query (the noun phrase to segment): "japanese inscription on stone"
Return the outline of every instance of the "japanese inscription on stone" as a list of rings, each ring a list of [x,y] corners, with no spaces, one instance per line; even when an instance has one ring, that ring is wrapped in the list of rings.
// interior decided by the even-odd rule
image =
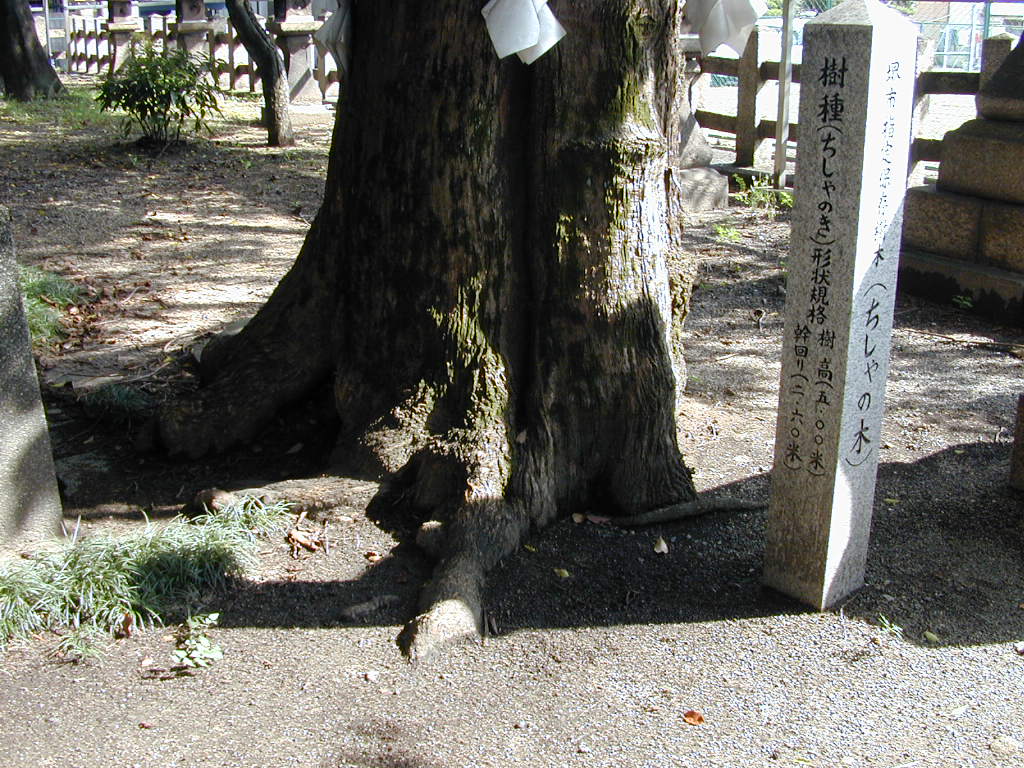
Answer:
[[[903,17],[874,0],[849,0],[806,24],[796,183],[772,494],[764,575],[767,584],[823,608],[862,583],[874,490],[890,340],[908,152],[917,32]]]

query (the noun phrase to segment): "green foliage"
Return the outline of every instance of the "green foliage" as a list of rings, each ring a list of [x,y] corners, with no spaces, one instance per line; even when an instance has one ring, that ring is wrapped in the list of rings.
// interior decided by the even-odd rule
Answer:
[[[793,205],[793,196],[790,191],[773,188],[767,177],[756,177],[749,186],[742,176],[734,175],[734,180],[740,190],[735,196],[737,201],[744,205],[773,215],[779,211],[791,209]]]
[[[190,617],[179,628],[176,635],[177,643],[176,650],[171,654],[177,665],[191,668],[209,667],[214,661],[220,660],[223,656],[223,650],[211,640],[207,634],[208,630],[215,626],[219,618],[219,613],[209,613]]]
[[[738,242],[741,238],[741,234],[733,224],[727,222],[723,223],[715,223],[713,227],[716,237],[720,240],[728,242]]]
[[[952,298],[953,304],[959,308],[966,311],[973,309],[974,305],[972,296],[968,294],[957,295]]]
[[[162,526],[147,523],[141,531],[119,536],[98,536],[80,541],[73,537],[63,548],[24,560],[0,565],[0,650],[13,640],[49,630],[65,633],[65,642],[73,651],[90,637],[108,636],[127,625],[140,628],[162,623],[165,615],[184,612],[200,602],[205,593],[224,587],[254,563],[255,536],[283,531],[290,515],[286,503],[267,505],[248,497],[221,511],[207,514],[191,522],[179,517]]]
[[[903,628],[894,623],[883,614],[878,614],[878,626],[887,633],[899,639],[903,639]]]
[[[189,127],[195,132],[209,130],[208,119],[220,110],[217,99],[221,89],[210,76],[210,62],[189,55],[184,49],[175,48],[165,51],[158,50],[150,40],[133,49],[122,68],[101,80],[97,100],[102,110],[120,109],[128,114],[123,126],[126,137],[137,124],[144,141],[161,146],[180,140],[183,129]]]
[[[50,344],[62,335],[63,329],[60,321],[65,309],[79,300],[81,294],[80,289],[72,282],[58,275],[34,267],[18,266],[19,283],[21,287],[25,312],[31,338],[34,345],[38,347]]]

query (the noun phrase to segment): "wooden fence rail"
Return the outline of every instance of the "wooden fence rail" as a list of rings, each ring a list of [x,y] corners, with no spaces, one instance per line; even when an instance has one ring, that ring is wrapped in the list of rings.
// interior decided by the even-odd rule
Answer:
[[[754,28],[741,57],[737,59],[709,56],[704,58],[702,64],[703,74],[731,76],[738,78],[737,113],[733,115],[695,109],[695,118],[702,128],[735,135],[735,166],[752,168],[758,147],[763,140],[776,137],[777,120],[757,117],[757,96],[765,83],[778,79],[779,63],[772,61],[758,62],[758,30]],[[982,72],[923,71],[917,74],[914,100],[915,132],[927,110],[929,96],[943,94],[973,95],[977,93],[981,84],[999,65],[1008,53],[1013,41],[1007,36],[997,36],[984,41],[982,48]],[[941,140],[924,138],[914,135],[911,146],[911,164],[922,161],[936,162],[940,160]],[[801,77],[801,65],[794,63],[792,67],[792,83],[799,84]],[[798,124],[790,122],[787,141],[796,142]]]
[[[217,19],[207,36],[205,48],[210,56],[217,81],[224,88],[255,92],[260,86],[260,78],[244,47],[228,19]],[[68,18],[67,59],[69,71],[83,73],[102,73],[110,70],[114,63],[113,59],[115,47],[111,45],[108,19],[98,16],[90,16],[73,13]],[[324,102],[337,98],[338,72],[332,54],[314,38],[315,52],[314,77]],[[160,47],[171,45],[175,38],[175,16],[154,14],[141,19],[142,30]]]

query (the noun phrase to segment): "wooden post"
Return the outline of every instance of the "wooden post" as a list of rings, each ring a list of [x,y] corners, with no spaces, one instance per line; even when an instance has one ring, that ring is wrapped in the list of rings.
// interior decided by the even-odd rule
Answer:
[[[736,165],[741,166],[752,166],[757,148],[760,142],[757,132],[757,98],[762,85],[758,60],[758,30],[756,25],[751,31],[743,53],[738,62],[738,96],[736,130]]]
[[[783,189],[785,185],[789,128],[790,92],[792,77],[792,35],[793,5],[792,0],[783,0],[780,57],[778,76],[778,97],[773,176],[773,184],[776,189]]]

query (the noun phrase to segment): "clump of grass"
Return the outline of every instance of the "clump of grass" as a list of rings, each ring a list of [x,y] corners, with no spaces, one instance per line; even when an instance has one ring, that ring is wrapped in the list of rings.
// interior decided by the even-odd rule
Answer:
[[[177,518],[162,526],[149,523],[141,531],[121,536],[99,536],[67,543],[61,550],[0,567],[0,650],[12,641],[47,630],[63,633],[62,643],[72,655],[81,657],[97,636],[108,637],[127,624],[138,628],[162,624],[170,615],[186,615],[207,593],[227,587],[253,564],[256,537],[283,530],[289,517],[287,503],[266,505],[251,497],[192,520]]]
[[[734,198],[743,205],[766,212],[774,217],[775,213],[786,210],[792,209],[794,201],[792,193],[783,189],[775,189],[767,177],[758,177],[753,179],[749,185],[741,175],[734,175],[734,180],[739,190]]]
[[[116,125],[117,119],[111,115],[103,114],[95,100],[96,89],[90,86],[66,85],[64,90],[54,98],[38,99],[27,102],[21,102],[14,100],[0,100],[0,122],[4,121],[26,124],[39,124],[74,130],[95,126]]]
[[[107,418],[118,423],[129,422],[135,417],[150,411],[155,405],[154,398],[142,389],[124,384],[110,384],[81,395],[79,400],[88,412],[97,417]]]
[[[46,346],[62,336],[63,328],[60,321],[64,311],[79,300],[82,293],[76,284],[59,275],[33,267],[19,265],[18,272],[23,298],[25,313],[32,341],[35,346]]]

